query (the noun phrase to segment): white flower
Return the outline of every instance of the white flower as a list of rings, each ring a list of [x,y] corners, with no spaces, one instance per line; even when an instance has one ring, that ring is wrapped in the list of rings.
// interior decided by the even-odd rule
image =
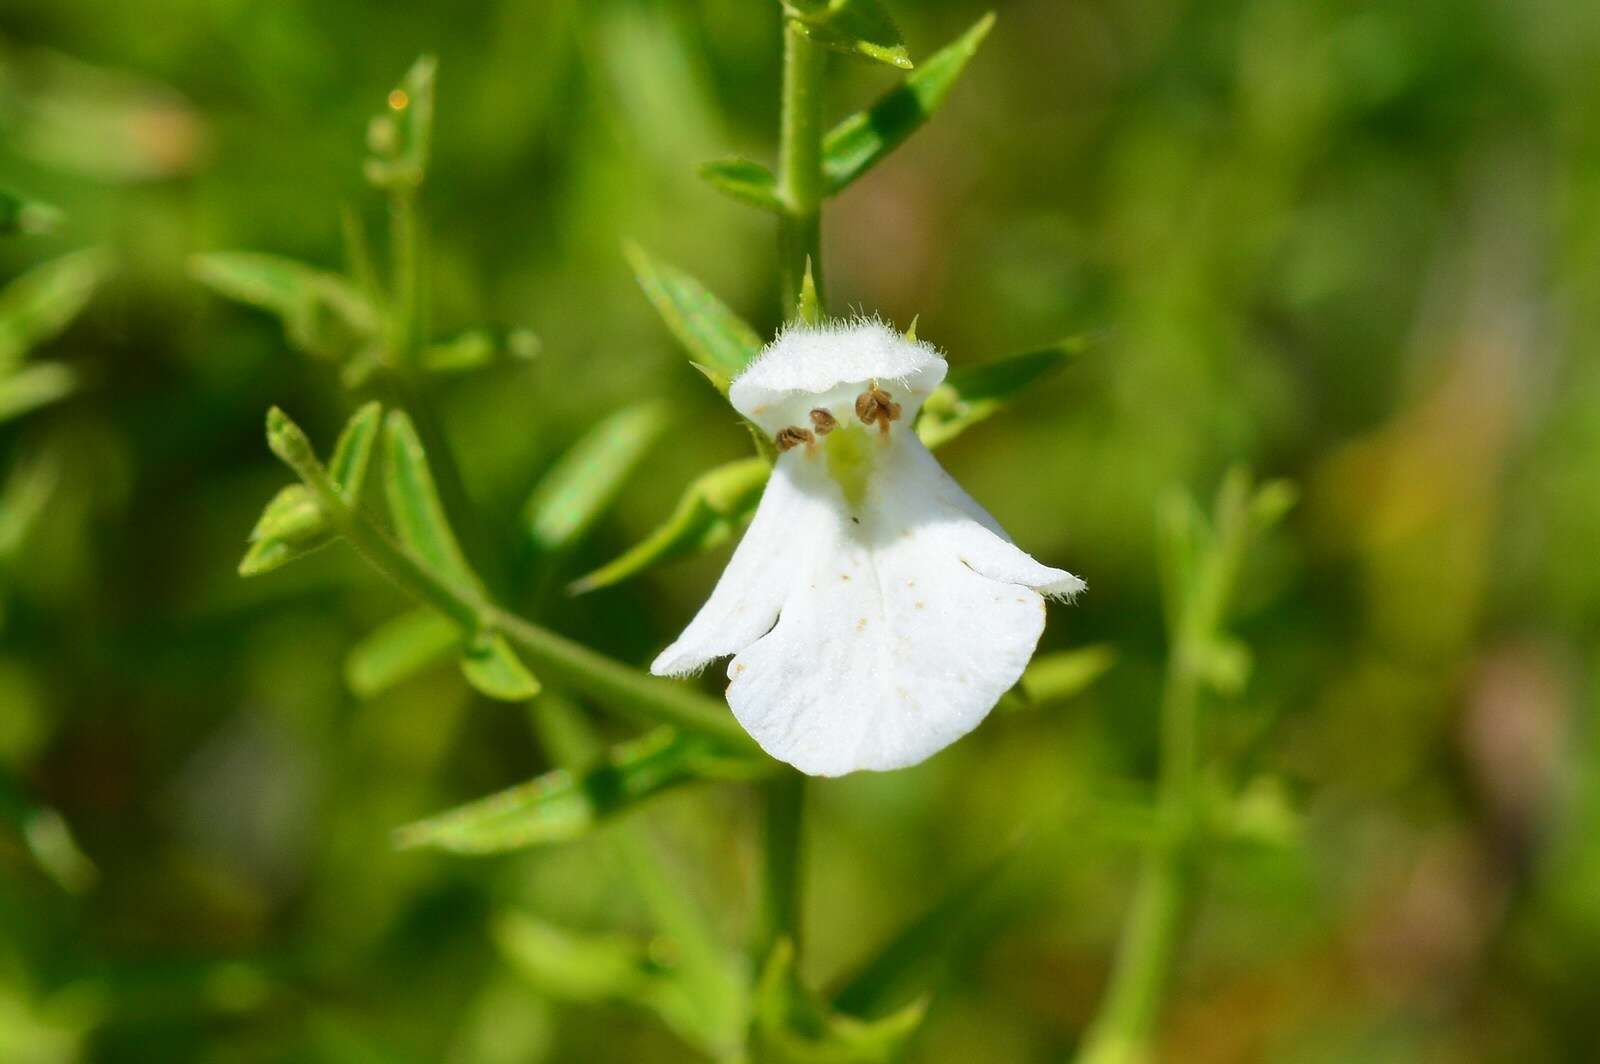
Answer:
[[[946,375],[946,362],[929,344],[909,340],[876,320],[785,329],[731,385],[730,400],[737,410],[775,438],[781,452],[751,525],[704,607],[650,668],[656,675],[684,675],[730,653],[728,700],[739,722],[768,753],[809,774],[831,776],[862,769],[883,770],[917,764],[973,729],[1022,674],[1044,630],[1044,596],[1068,598],[1085,586],[1075,575],[1042,565],[1012,544],[992,517],[945,473],[911,428],[919,406]]]

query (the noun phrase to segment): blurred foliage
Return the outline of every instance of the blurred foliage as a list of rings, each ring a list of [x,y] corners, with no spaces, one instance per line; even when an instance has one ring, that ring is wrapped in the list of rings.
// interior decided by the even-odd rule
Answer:
[[[740,986],[757,987],[756,1012],[812,1031],[800,1054],[853,1038],[894,1049],[895,1020],[925,1007],[908,1060],[1061,1061],[1079,1044],[1102,994],[1146,837],[1165,654],[1156,501],[1174,483],[1205,499],[1236,461],[1303,485],[1305,499],[1244,567],[1230,641],[1210,648],[1205,744],[1219,837],[1171,1003],[1163,1060],[1585,1060],[1592,1052],[1600,940],[1600,209],[1600,12],[1583,0],[1009,2],[931,121],[880,164],[871,144],[918,114],[894,99],[896,47],[926,72],[986,14],[967,0],[883,1],[889,27],[813,15],[819,32],[877,45],[891,63],[835,59],[834,144],[864,160],[824,213],[831,303],[881,314],[950,352],[953,384],[986,360],[1088,333],[1096,342],[939,453],[1031,554],[1085,575],[1091,591],[1052,614],[1039,671],[974,735],[917,769],[814,786],[802,984],[780,965],[738,968],[707,944],[741,941],[753,921],[754,803],[747,785],[677,786],[675,757],[548,689],[529,704],[483,698],[455,666],[469,636],[429,628],[336,546],[248,582],[235,572],[261,508],[285,477],[259,440],[265,406],[292,408],[316,440],[335,440],[362,390],[394,410],[425,391],[438,421],[409,426],[435,460],[449,544],[424,509],[415,530],[467,559],[502,601],[630,663],[648,662],[715,580],[747,494],[697,481],[707,469],[750,460],[745,429],[685,362],[619,249],[636,240],[764,337],[779,320],[770,217],[740,205],[771,194],[780,8],[735,0],[483,2],[413,8],[372,3],[13,0],[0,13],[0,786],[0,1060],[675,1061],[726,1051]],[[550,830],[585,837],[478,860],[391,845],[392,830],[556,771],[570,786],[547,794]],[[692,551],[577,599],[563,588],[645,540],[680,503],[695,507]],[[407,284],[395,203],[410,197],[427,271],[410,321],[374,313]],[[636,814],[614,815],[615,788],[572,783],[634,770],[618,750],[668,771],[628,781],[654,795]],[[373,352],[398,343],[417,354],[408,383],[391,381]],[[935,959],[895,963],[940,924]],[[375,446],[404,456],[411,436],[392,422]],[[432,89],[432,140],[406,125]],[[368,505],[397,492],[373,470]]]

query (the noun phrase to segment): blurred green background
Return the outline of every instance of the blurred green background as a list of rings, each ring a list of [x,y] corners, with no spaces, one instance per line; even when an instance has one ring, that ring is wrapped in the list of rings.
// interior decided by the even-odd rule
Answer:
[[[1003,715],[919,768],[812,786],[805,973],[824,987],[1019,836],[1018,850],[966,906],[913,1060],[1056,1061],[1069,1056],[1096,1008],[1137,869],[1137,852],[1092,796],[1138,790],[1151,778],[1164,648],[1154,555],[1155,500],[1171,484],[1209,498],[1225,466],[1241,461],[1302,486],[1302,505],[1249,562],[1236,629],[1254,651],[1249,688],[1207,708],[1208,749],[1233,783],[1258,785],[1290,828],[1216,855],[1171,999],[1162,1059],[1207,1062],[1593,1060],[1600,965],[1600,560],[1600,8],[1588,0],[1009,1],[943,112],[899,152],[828,207],[829,300],[917,326],[958,365],[1089,332],[1089,352],[940,457],[1030,553],[1089,580],[1079,604],[1052,608],[1046,648],[1111,643],[1115,668],[1067,703]],[[438,381],[436,398],[490,550],[518,559],[518,512],[540,474],[587,426],[625,403],[664,396],[672,423],[614,508],[562,567],[574,577],[642,538],[701,470],[749,451],[742,428],[686,363],[632,280],[619,246],[632,238],[693,272],[764,331],[777,324],[772,222],[700,183],[695,166],[731,151],[772,162],[780,53],[778,5],[747,0],[517,0],[405,6],[353,0],[9,0],[0,11],[0,185],[61,209],[54,233],[0,241],[0,281],[77,247],[107,248],[110,272],[79,317],[29,358],[66,363],[82,383],[68,398],[0,424],[0,607],[0,1061],[669,1061],[702,1059],[643,1012],[605,1001],[561,1002],[495,930],[513,912],[584,930],[649,929],[607,838],[483,860],[393,850],[393,827],[538,774],[551,763],[524,708],[482,700],[446,666],[362,702],[340,675],[347,648],[403,604],[339,547],[252,582],[235,571],[260,505],[288,477],[261,442],[265,408],[282,404],[326,447],[354,404],[333,365],[295,355],[272,317],[220,300],[190,276],[191,254],[246,247],[339,268],[341,204],[381,227],[384,206],[361,179],[366,121],[419,52],[440,57],[434,160],[425,194],[433,330],[526,326],[542,341],[537,357]],[[699,786],[664,795],[630,819],[734,943],[750,924],[756,808],[748,788]],[[548,624],[641,666],[682,626],[716,577],[727,547],[586,597],[540,596]],[[965,0],[890,3],[916,59],[951,39],[985,10]],[[831,114],[862,107],[893,80],[886,68],[836,59]],[[37,520],[10,536],[40,461],[52,470]],[[65,819],[93,870],[71,856],[48,809]]]

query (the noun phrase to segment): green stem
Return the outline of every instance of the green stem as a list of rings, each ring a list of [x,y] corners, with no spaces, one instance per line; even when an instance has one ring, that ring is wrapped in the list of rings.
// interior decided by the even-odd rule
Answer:
[[[827,54],[804,37],[791,25],[785,24],[779,174],[784,209],[779,218],[779,274],[784,318],[794,318],[808,260],[820,298],[823,286],[820,234],[820,212],[824,186],[822,169],[823,91]]]
[[[757,966],[764,963],[774,944],[785,937],[791,940],[798,951],[800,932],[800,885],[803,879],[802,856],[802,835],[805,777],[797,772],[787,770],[762,786],[764,824],[762,890],[754,947]]]
[[[784,209],[779,218],[779,274],[784,317],[791,320],[797,315],[803,282],[809,267],[820,305],[824,305],[820,229],[820,217],[824,186],[822,167],[823,102],[827,55],[786,22],[784,28],[784,59],[779,156],[779,180]],[[778,939],[787,938],[800,950],[800,903],[803,861],[804,776],[787,770],[763,786],[764,833],[761,901],[754,943],[756,965],[763,965]]]
[[[1187,648],[1174,648],[1162,710],[1162,754],[1158,820],[1161,827],[1146,859],[1103,1004],[1078,1056],[1078,1064],[1140,1064],[1150,1059],[1150,1049],[1180,939],[1188,921],[1195,877],[1194,810],[1193,790],[1197,776],[1196,751],[1198,680],[1187,661]]]
[[[1152,1058],[1152,1045],[1177,954],[1193,908],[1203,841],[1199,764],[1199,700],[1201,684],[1201,655],[1220,627],[1248,540],[1250,487],[1247,476],[1238,472],[1229,475],[1219,496],[1216,518],[1216,546],[1196,575],[1176,613],[1161,711],[1161,759],[1158,799],[1161,830],[1146,857],[1137,893],[1120,945],[1105,999],[1078,1055],[1078,1064],[1143,1064]]]
[[[274,448],[311,490],[331,523],[365,560],[413,598],[440,611],[468,631],[498,631],[519,648],[534,669],[556,684],[582,693],[620,713],[653,723],[667,723],[718,739],[735,749],[754,753],[758,748],[720,703],[679,684],[653,678],[500,608],[475,591],[448,581],[391,538],[365,512],[345,504],[297,427],[291,434],[281,427],[275,429]]]
[[[389,317],[389,348],[400,366],[410,367],[415,364],[420,330],[422,287],[420,275],[421,251],[421,228],[415,187],[401,186],[392,191],[390,199],[390,236],[393,276],[392,281],[392,300]]]

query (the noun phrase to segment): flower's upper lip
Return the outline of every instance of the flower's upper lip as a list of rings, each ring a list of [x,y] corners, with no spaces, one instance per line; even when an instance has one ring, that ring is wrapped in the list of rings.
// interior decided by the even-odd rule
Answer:
[[[774,421],[770,414],[796,398],[823,395],[845,385],[863,385],[876,380],[888,388],[901,387],[906,397],[920,400],[941,383],[948,368],[944,359],[932,345],[911,340],[881,322],[867,319],[816,326],[794,325],[785,328],[732,383],[728,397],[738,411],[761,425]],[[786,411],[780,418],[793,415]]]

